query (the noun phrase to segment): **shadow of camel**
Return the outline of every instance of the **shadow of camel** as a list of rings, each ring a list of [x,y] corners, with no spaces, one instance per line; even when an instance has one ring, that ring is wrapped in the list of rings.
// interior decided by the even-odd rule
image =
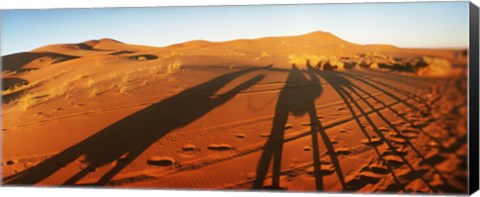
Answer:
[[[376,108],[364,97],[369,96],[382,104],[380,100],[356,84],[353,83],[343,76],[349,76],[355,79],[355,77],[343,72],[326,72],[320,72],[316,73],[324,78],[329,83],[330,83],[337,93],[341,96],[343,101],[344,101],[359,127],[365,136],[370,139],[371,137],[363,126],[358,116],[353,109],[353,105],[360,112],[367,122],[372,128],[374,133],[381,139],[382,143],[386,144],[389,150],[391,150],[393,155],[397,156],[402,161],[398,163],[387,162],[384,158],[385,154],[381,154],[375,146],[374,149],[380,160],[384,163],[391,174],[395,182],[395,186],[386,190],[393,191],[399,191],[404,189],[405,184],[400,182],[393,169],[396,167],[406,165],[410,172],[416,176],[414,177],[410,177],[411,181],[417,178],[424,183],[426,187],[435,192],[438,191],[430,185],[428,181],[421,176],[424,172],[415,169],[407,158],[397,151],[398,146],[404,147],[409,146],[416,153],[418,157],[424,160],[423,156],[420,153],[407,138],[402,135],[395,125],[394,125]],[[400,144],[394,145],[392,140],[379,130],[378,123],[366,113],[364,107],[352,97],[356,96],[365,103],[367,107],[371,109],[395,134],[406,141]],[[351,189],[358,190],[371,182],[363,177],[362,177],[359,179],[353,179],[348,184]],[[441,178],[443,180],[442,174],[433,166],[431,166]],[[373,85],[364,81],[363,82],[367,85]],[[367,95],[360,94],[362,92]],[[389,95],[394,99],[393,95]],[[387,106],[384,102],[383,106]]]
[[[163,100],[124,118],[100,131],[84,140],[68,148],[35,166],[35,167],[5,178],[3,181],[5,185],[28,185],[37,183],[47,178],[65,166],[82,156],[85,156],[85,163],[89,165],[67,180],[63,185],[72,185],[99,167],[113,162],[126,155],[126,159],[122,159],[122,162],[116,162],[116,165],[102,176],[96,184],[103,185],[107,183],[118,173],[135,159],[146,149],[155,142],[173,130],[185,126],[199,118],[215,108],[227,102],[240,92],[259,82],[264,78],[264,74],[259,74],[242,83],[225,93],[217,96],[216,92],[230,82],[241,76],[262,68],[251,68],[225,74],[173,96]]]
[[[319,78],[311,72],[312,68],[308,60],[307,63],[308,71],[301,71],[293,64],[286,81],[284,88],[280,91],[275,110],[275,114],[272,125],[270,136],[265,145],[257,166],[256,177],[252,186],[253,189],[282,189],[280,185],[281,164],[282,158],[282,151],[284,142],[284,134],[289,115],[300,116],[308,114],[310,119],[313,161],[316,190],[323,190],[323,176],[321,172],[320,153],[319,149],[318,132],[322,138],[334,164],[343,186],[343,178],[338,161],[334,154],[333,145],[326,134],[322,125],[318,119],[315,106],[315,99],[321,96],[323,90]],[[264,186],[264,182],[267,176],[268,170],[271,162],[273,162],[272,171],[272,183],[268,186]],[[309,79],[303,74],[307,74]]]
[[[316,71],[315,73],[320,76],[327,81],[342,99],[344,103],[345,103],[353,118],[353,119],[360,129],[360,130],[366,138],[371,139],[373,136],[370,135],[364,127],[359,115],[354,111],[354,105],[361,114],[361,117],[365,118],[369,124],[373,127],[376,132],[378,129],[365,111],[361,108],[359,103],[357,103],[352,95],[354,90],[354,84],[345,78],[341,76],[338,72],[334,71]],[[368,184],[373,183],[379,181],[379,178],[368,178],[362,177],[358,179],[352,179],[346,183],[349,190],[355,191],[362,188]],[[401,185],[396,175],[393,171],[393,168],[387,165],[388,172],[391,173],[394,180],[397,185]],[[382,162],[386,163],[382,155],[376,146],[378,144],[372,144],[373,149],[379,158]],[[382,138],[381,144],[386,140]],[[351,93],[347,91],[347,90],[353,91]],[[401,186],[395,189],[401,189]]]

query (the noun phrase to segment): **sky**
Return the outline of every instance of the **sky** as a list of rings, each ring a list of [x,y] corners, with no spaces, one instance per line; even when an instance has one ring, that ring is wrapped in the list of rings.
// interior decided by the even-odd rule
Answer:
[[[376,3],[354,4],[331,4],[243,6],[164,7],[136,8],[55,9],[31,10],[0,10],[1,32],[0,53],[3,55],[32,50],[45,45],[63,43],[77,43],[93,39],[110,38],[127,43],[154,46],[165,46],[192,40],[222,41],[245,38],[257,38],[261,37],[299,35],[315,31],[330,32],[347,41],[360,44],[388,44],[410,48],[468,48],[468,2],[421,2],[417,3]]]

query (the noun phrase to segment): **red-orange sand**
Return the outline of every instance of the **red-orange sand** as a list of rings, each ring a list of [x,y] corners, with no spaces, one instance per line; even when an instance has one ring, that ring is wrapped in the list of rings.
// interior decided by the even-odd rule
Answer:
[[[359,45],[347,42],[329,33],[315,32],[306,35],[220,42],[194,41],[161,48],[125,44],[111,39],[94,40],[78,44],[64,44],[45,46],[32,51],[3,57],[2,164],[2,184],[51,186],[66,185],[82,185],[131,188],[237,189],[278,189],[290,191],[330,191],[417,193],[463,193],[467,192],[466,71],[466,56],[463,50],[404,49],[386,45]]]

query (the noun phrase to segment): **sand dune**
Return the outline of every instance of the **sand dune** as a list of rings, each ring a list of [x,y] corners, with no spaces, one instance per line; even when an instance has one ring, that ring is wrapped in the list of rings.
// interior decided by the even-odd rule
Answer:
[[[328,32],[314,32],[299,36],[244,39],[222,42],[194,41],[163,47],[153,47],[127,44],[111,39],[90,40],[81,43],[48,45],[31,51],[4,56],[2,68],[3,124],[2,185],[91,185],[113,187],[222,189],[256,190],[279,189],[291,191],[327,191],[429,193],[467,193],[466,62],[465,50],[447,49],[406,49],[388,45],[360,45],[346,41]]]

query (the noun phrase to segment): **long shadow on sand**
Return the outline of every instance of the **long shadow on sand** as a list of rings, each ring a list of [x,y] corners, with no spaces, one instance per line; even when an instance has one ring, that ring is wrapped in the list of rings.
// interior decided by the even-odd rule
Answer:
[[[372,126],[375,132],[381,137],[383,142],[387,141],[383,135],[378,130],[376,125],[369,116],[363,109],[358,102],[354,99],[352,95],[354,92],[354,84],[345,78],[340,75],[335,71],[313,71],[317,74],[323,78],[329,83],[342,99],[345,103],[353,118],[363,134],[370,139],[373,137],[367,131],[363,125],[358,114],[355,112],[354,107],[360,111],[361,115],[367,120],[368,124]],[[370,183],[374,183],[378,181],[378,179],[374,180],[368,179],[353,179],[347,183],[350,190],[357,190],[361,188]],[[391,173],[396,185],[401,185],[396,174],[393,171],[393,167],[387,165],[388,172]],[[373,149],[383,163],[387,163],[384,158],[380,150],[373,144]],[[348,89],[351,93],[347,91]]]
[[[380,160],[385,164],[395,183],[390,185],[385,189],[388,191],[398,191],[403,190],[407,183],[399,181],[398,176],[393,169],[405,164],[410,173],[403,177],[411,181],[418,179],[424,183],[430,190],[435,192],[439,189],[432,186],[422,175],[428,171],[424,169],[416,169],[406,157],[401,153],[397,151],[397,147],[409,148],[420,158],[422,162],[427,164],[434,173],[438,174],[443,183],[443,187],[442,190],[452,192],[461,192],[461,191],[449,184],[440,171],[435,167],[433,162],[439,162],[426,159],[416,148],[408,138],[402,135],[398,128],[394,125],[377,109],[366,99],[366,95],[376,100],[385,106],[387,105],[364,89],[348,80],[344,75],[360,81],[369,86],[373,87],[382,91],[393,98],[399,99],[376,86],[354,76],[344,72],[326,71],[315,71],[316,73],[327,81],[338,93],[346,104],[348,109],[364,135],[368,138],[372,138],[368,133],[363,125],[354,109],[356,108],[372,128],[375,134],[381,139],[381,143],[385,143],[392,154],[399,158],[401,161],[397,163],[392,163],[385,160],[385,154],[374,145],[373,147]],[[370,115],[365,112],[364,107],[352,97],[356,96],[366,104],[381,120],[380,122],[384,122],[395,134],[397,136],[405,140],[404,144],[393,141],[391,137],[389,137],[380,131],[377,124]],[[357,190],[374,181],[379,181],[377,180],[359,178],[347,182],[349,189]],[[395,112],[392,108],[387,108],[394,112]],[[367,95],[359,94],[361,92]]]
[[[156,141],[175,129],[185,126],[201,117],[215,108],[227,102],[240,92],[248,88],[257,83],[264,78],[263,74],[257,75],[244,82],[225,93],[220,95],[215,95],[216,92],[230,82],[246,74],[259,69],[260,68],[251,68],[225,74],[154,104],[144,109],[126,117],[111,125],[82,141],[64,150],[58,154],[40,163],[33,168],[24,171],[6,178],[3,180],[3,184],[12,185],[29,185],[37,183],[47,178],[67,165],[82,156],[85,156],[85,163],[89,165],[67,180],[63,185],[72,185],[99,167],[113,162],[126,155],[126,159],[121,162],[116,162],[116,165],[101,177],[97,183],[99,185],[104,185],[142,153],[146,149]]]
[[[395,125],[394,125],[378,110],[359,93],[361,92],[385,106],[387,105],[379,99],[370,94],[369,92],[359,86],[349,82],[345,84],[349,87],[345,89],[350,89],[352,93],[361,98],[378,116],[385,123],[396,133],[396,135],[404,139],[406,143],[402,146],[409,147],[416,154],[417,158],[420,158],[422,163],[428,165],[432,171],[438,175],[443,184],[440,188],[435,188],[425,181],[421,176],[426,171],[422,170],[417,170],[411,165],[409,163],[405,157],[399,156],[410,169],[410,179],[420,178],[428,188],[434,191],[438,189],[454,193],[459,193],[463,192],[449,183],[441,172],[437,168],[434,164],[439,163],[445,159],[442,156],[434,157],[427,159],[410,140],[409,138],[404,136]],[[413,124],[412,122],[400,114],[394,109],[390,107],[386,108],[397,115],[397,117],[401,118],[411,126],[415,127],[425,135],[439,144],[441,150],[445,152],[455,150],[459,148],[459,145],[464,143],[464,138],[460,137],[453,146],[447,149],[442,146],[440,141],[432,136],[422,129],[423,126]],[[362,78],[345,72],[336,73],[337,77],[348,77],[363,83],[364,84],[379,90],[392,98],[398,100],[401,99]],[[371,124],[377,134],[383,139],[390,148],[394,148],[393,144],[387,140],[386,136],[380,132],[378,130],[375,125]],[[404,105],[413,109],[416,109],[414,105],[403,103]],[[360,105],[354,103],[359,109]],[[344,78],[343,81],[349,81]],[[366,115],[367,120],[370,119]],[[398,155],[396,151],[393,152]]]
[[[285,143],[284,134],[289,115],[300,116],[308,114],[310,118],[313,160],[316,190],[323,190],[323,176],[326,175],[321,173],[321,167],[318,135],[319,133],[328,151],[333,164],[341,181],[343,186],[345,185],[343,181],[344,180],[338,160],[334,154],[333,146],[317,116],[314,100],[322,95],[323,90],[318,77],[310,71],[304,71],[300,70],[293,64],[288,76],[285,87],[280,91],[275,110],[275,114],[272,125],[270,136],[265,145],[261,156],[258,163],[256,175],[252,188],[255,189],[282,189],[280,185],[280,179],[283,144]],[[264,182],[267,176],[268,170],[271,162],[273,162],[272,171],[272,183],[268,186],[264,186]],[[306,65],[311,68],[308,60]],[[307,74],[309,79],[303,74]]]

